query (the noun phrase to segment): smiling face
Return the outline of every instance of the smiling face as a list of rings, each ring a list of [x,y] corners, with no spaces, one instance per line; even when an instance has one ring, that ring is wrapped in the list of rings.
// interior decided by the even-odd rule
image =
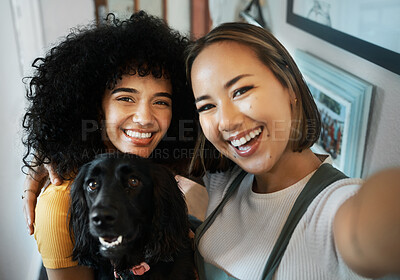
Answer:
[[[149,157],[168,130],[172,116],[172,87],[169,80],[162,78],[158,79],[150,75],[143,77],[136,75],[124,75],[112,90],[106,90],[102,103],[102,107],[105,121],[106,145],[110,150],[118,150],[125,153],[134,154],[143,157]]]
[[[279,161],[284,153],[290,150],[288,146],[292,117],[289,91],[281,85],[269,68],[258,59],[252,49],[244,45],[230,41],[222,41],[208,46],[195,58],[191,71],[191,79],[201,126],[206,138],[222,153],[248,172],[255,174],[260,174],[270,171]]]

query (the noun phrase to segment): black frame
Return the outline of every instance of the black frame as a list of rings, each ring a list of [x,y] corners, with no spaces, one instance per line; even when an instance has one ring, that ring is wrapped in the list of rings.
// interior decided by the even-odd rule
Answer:
[[[360,39],[340,31],[297,15],[293,13],[293,0],[288,0],[287,7],[287,22],[292,25],[318,37],[332,44],[344,49],[365,59],[370,61],[395,73],[400,75],[400,54],[391,50],[384,48]]]

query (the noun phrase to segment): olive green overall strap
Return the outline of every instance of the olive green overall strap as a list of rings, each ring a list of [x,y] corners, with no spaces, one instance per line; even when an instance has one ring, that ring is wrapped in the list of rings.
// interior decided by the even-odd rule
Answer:
[[[268,280],[272,279],[273,276],[280,263],[292,235],[298,223],[315,197],[325,188],[335,182],[341,179],[347,178],[348,177],[335,168],[330,164],[322,164],[310,179],[298,197],[288,217],[286,222],[270,255],[263,273],[262,279]]]
[[[226,203],[235,191],[239,186],[244,177],[248,173],[242,170],[239,175],[235,178],[229,187],[225,195],[220,203],[201,225],[196,229],[195,238],[195,260],[198,271],[198,275],[200,280],[206,279],[205,276],[204,265],[204,261],[201,255],[198,250],[198,247],[200,239],[214,221],[217,216],[221,211]]]

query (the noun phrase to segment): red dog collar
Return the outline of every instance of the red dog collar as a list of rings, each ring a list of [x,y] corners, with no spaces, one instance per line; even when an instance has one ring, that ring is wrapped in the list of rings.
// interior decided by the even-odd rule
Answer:
[[[130,270],[134,275],[142,275],[148,271],[149,269],[150,271],[150,266],[145,262],[143,262],[138,265],[132,267]],[[118,279],[120,278],[116,271],[114,269],[114,275],[116,279]]]
[[[142,263],[138,265],[131,268],[130,271],[132,271],[134,275],[142,275],[149,270],[150,270],[150,266],[145,262],[142,262]]]

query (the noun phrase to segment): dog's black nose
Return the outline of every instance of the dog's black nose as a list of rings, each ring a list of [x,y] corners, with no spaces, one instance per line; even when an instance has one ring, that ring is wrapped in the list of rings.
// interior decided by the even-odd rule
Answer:
[[[93,224],[98,227],[102,226],[106,227],[111,226],[116,222],[117,218],[117,212],[115,209],[109,208],[98,208],[91,211],[90,215],[90,219]]]

